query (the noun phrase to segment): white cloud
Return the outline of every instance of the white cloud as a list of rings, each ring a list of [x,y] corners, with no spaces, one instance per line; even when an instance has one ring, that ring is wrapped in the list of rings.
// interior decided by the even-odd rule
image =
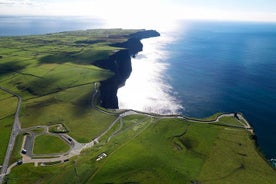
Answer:
[[[204,6],[181,3],[172,3],[176,1],[162,0],[118,0],[114,1],[108,0],[37,0],[0,0],[0,13],[9,15],[13,14],[20,15],[63,15],[94,16],[107,19],[114,21],[145,22],[161,22],[170,19],[180,18],[195,19],[237,20],[241,20],[276,21],[276,17],[275,12],[257,11],[225,9],[219,8],[219,6],[215,7],[204,7]]]
[[[0,0],[0,5],[9,5],[16,6],[29,5],[33,5],[32,1],[30,0]]]

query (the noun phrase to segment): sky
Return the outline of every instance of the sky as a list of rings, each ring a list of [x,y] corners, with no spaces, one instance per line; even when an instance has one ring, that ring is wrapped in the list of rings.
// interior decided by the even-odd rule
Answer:
[[[201,19],[224,20],[258,21],[276,22],[276,0],[0,0],[0,15],[26,15],[67,16],[88,16],[100,18],[118,20],[147,21],[151,21],[171,19]]]

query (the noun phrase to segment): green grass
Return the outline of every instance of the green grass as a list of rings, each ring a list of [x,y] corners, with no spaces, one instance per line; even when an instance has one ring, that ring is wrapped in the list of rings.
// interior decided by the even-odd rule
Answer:
[[[242,123],[238,120],[236,118],[230,117],[222,117],[220,120],[219,124],[222,125],[227,125],[232,126],[243,127],[244,123]]]
[[[275,172],[262,158],[255,149],[255,143],[250,139],[248,131],[232,128],[227,128],[213,125],[192,123],[192,124],[178,120],[161,120],[148,128],[134,139],[116,150],[115,153],[111,153],[97,173],[90,178],[90,183],[121,183],[125,182],[134,183],[189,183],[192,181],[198,181],[204,183],[273,183],[276,178]]]
[[[211,153],[208,157],[203,166],[201,172],[199,179],[203,183],[208,183],[212,184],[221,183],[273,183],[276,181],[276,173],[263,159],[259,154],[255,147],[255,142],[248,137],[250,137],[249,133],[243,130],[235,129],[224,130],[222,127],[213,145]]]
[[[14,148],[13,149],[9,163],[11,164],[14,163],[20,159],[22,158],[20,157],[22,157],[20,153],[21,153],[22,143],[23,145],[23,139],[24,135],[23,134],[19,134],[16,139]]]
[[[208,117],[203,118],[202,120],[209,121],[217,120],[216,119],[217,117],[223,114],[224,113],[216,113]],[[199,120],[200,120],[200,119],[199,118]]]
[[[32,131],[34,134],[35,135],[39,135],[44,133],[45,132],[45,128],[39,127],[34,128],[36,129],[32,129]]]
[[[90,181],[90,183],[121,183],[125,182],[134,183],[176,183],[180,181],[184,183],[189,182],[194,179],[199,175],[200,170],[205,158],[208,153],[216,134],[216,128],[205,127],[199,124],[191,126],[190,124],[181,120],[163,119],[152,124],[149,124],[149,127],[136,136],[125,143],[107,158],[103,166]],[[181,149],[179,146],[179,141],[181,145]],[[206,133],[209,137],[205,137]]]
[[[164,119],[158,120],[138,115],[135,115],[124,118],[124,126],[120,132],[107,144],[103,142],[87,150],[82,152],[80,156],[72,158],[65,164],[58,164],[53,166],[41,167],[34,167],[30,165],[23,165],[14,169],[8,177],[12,183],[35,183],[39,181],[41,183],[191,183],[191,181],[197,181],[201,183],[273,183],[276,177],[275,172],[263,159],[255,149],[255,144],[249,137],[249,133],[245,130],[208,124],[190,123],[183,120],[175,119]],[[103,152],[108,153],[107,157],[100,161],[96,162],[97,155]]]
[[[120,49],[109,46],[110,44],[125,41],[129,38],[126,36],[139,30],[124,30],[120,29],[104,30],[95,30],[67,32],[52,34],[31,36],[9,37],[0,37],[1,60],[0,61],[0,85],[5,87],[19,94],[25,98],[31,98],[63,90],[75,86],[86,84],[91,82],[104,80],[111,76],[110,72],[98,68],[92,65],[95,61],[107,59],[114,51]]]
[[[69,132],[67,128],[62,124],[57,124],[49,127],[49,132],[56,133],[68,133]]]
[[[21,83],[18,87],[26,90],[33,95],[40,96],[59,91],[73,87],[91,83],[98,81],[104,80],[111,76],[110,72],[103,70],[94,66],[81,66],[74,64],[64,63],[66,64],[55,66],[57,67],[53,68],[40,78],[41,77],[33,77],[26,80]],[[24,71],[27,73],[33,73],[32,70],[35,70],[40,67],[29,68],[29,71]]]
[[[13,122],[13,117],[6,117],[8,118],[1,119],[0,122],[0,133],[1,137],[0,142],[0,164],[1,166],[3,162],[5,157],[6,151],[8,144],[12,128]]]
[[[9,183],[18,183],[22,184],[26,183],[35,183],[39,181],[39,183],[86,183],[91,176],[102,163],[96,162],[96,157],[104,150],[108,149],[111,151],[117,148],[116,146],[110,147],[110,145],[98,145],[92,149],[88,149],[82,152],[80,156],[76,157],[70,159],[70,161],[63,164],[59,164],[51,166],[43,167],[34,167],[33,164],[25,164],[14,168],[11,173],[7,176]],[[122,144],[125,139],[122,139]]]
[[[67,144],[62,140],[59,137],[50,135],[40,135],[35,138],[34,148],[33,153],[36,154],[46,154],[61,153],[65,152],[69,150],[70,146]]]
[[[61,171],[61,169],[57,168],[54,166],[34,168],[33,164],[24,164],[13,169],[11,174],[9,174],[6,178],[7,183],[17,183],[24,184],[33,183],[37,181],[40,181],[40,183],[46,183],[42,181],[51,181],[52,177],[59,171]]]
[[[17,98],[1,90],[0,91],[0,120],[8,116],[14,115],[16,110],[17,104]]]
[[[14,120],[14,116],[16,109],[18,101],[18,99],[12,95],[2,90],[0,90],[0,133],[1,137],[0,142],[0,165],[2,164],[6,153],[6,149],[8,144],[12,128]]]
[[[91,99],[93,86],[94,85],[90,84],[68,89],[52,95],[49,95],[39,98],[32,99],[24,103],[24,108],[21,113],[21,122],[23,127],[29,127],[41,125],[53,125],[61,123],[65,125],[69,132],[69,135],[81,142],[88,142],[90,141],[102,133],[112,122],[115,118],[114,116],[102,113],[91,109]]]

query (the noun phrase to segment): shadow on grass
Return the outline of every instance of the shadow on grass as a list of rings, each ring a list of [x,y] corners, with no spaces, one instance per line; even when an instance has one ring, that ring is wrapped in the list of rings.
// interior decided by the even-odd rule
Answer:
[[[67,62],[71,62],[75,60],[76,58],[77,53],[80,53],[78,52],[61,52],[56,54],[50,55],[48,55],[41,58],[40,61],[41,64],[47,64],[54,63],[61,64]]]
[[[84,44],[94,44],[103,42],[106,40],[81,40],[74,42],[78,45],[76,46],[81,45],[82,46]]]
[[[3,76],[10,73],[17,72],[25,68],[25,66],[23,66],[16,62],[10,62],[6,63],[0,63],[0,76]]]
[[[48,99],[43,101],[35,102],[28,106],[31,108],[35,108],[37,110],[43,107],[51,105],[56,103],[61,102],[61,101],[55,98],[50,98]]]
[[[55,92],[62,90],[59,87],[55,86],[56,78],[53,77],[51,78],[36,79],[31,81],[30,81],[26,84],[22,83],[17,86],[18,89],[22,91],[26,91],[33,95],[37,96],[41,96]]]
[[[79,115],[84,114],[88,111],[87,110],[91,109],[91,95],[92,94],[88,93],[84,95],[76,101],[72,103],[74,104],[76,108],[74,108],[75,114],[75,115]]]
[[[62,64],[68,62],[74,63],[77,64],[92,64],[96,61],[102,59],[108,58],[109,57],[109,53],[110,52],[102,50],[104,51],[81,51],[65,52],[61,52],[54,54],[45,56],[40,59],[40,64],[53,64],[51,63]]]

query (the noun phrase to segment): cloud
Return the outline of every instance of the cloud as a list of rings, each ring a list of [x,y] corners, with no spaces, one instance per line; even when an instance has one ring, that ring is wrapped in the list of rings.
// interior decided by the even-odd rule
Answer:
[[[112,20],[113,21],[145,22],[162,23],[163,21],[177,18],[192,19],[205,19],[228,20],[239,20],[276,21],[276,16],[274,11],[265,11],[262,9],[257,9],[253,11],[250,8],[242,6],[238,8],[233,9],[233,6],[228,4],[212,6],[211,5],[205,6],[207,3],[191,3],[191,1],[185,0],[182,1],[178,0],[135,0],[137,1],[129,0],[118,0],[114,1],[108,0],[0,0],[0,14],[5,15],[59,15],[82,16],[89,16]],[[267,10],[267,5],[263,8]]]
[[[9,5],[16,6],[29,5],[33,5],[33,2],[30,0],[0,0],[0,5]]]
[[[11,5],[16,3],[16,1],[14,0],[0,0],[0,5]]]

